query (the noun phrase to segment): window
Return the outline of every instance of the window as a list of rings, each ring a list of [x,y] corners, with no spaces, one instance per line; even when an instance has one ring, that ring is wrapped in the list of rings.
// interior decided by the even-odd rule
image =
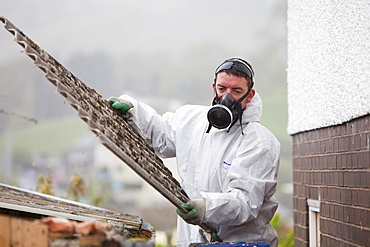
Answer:
[[[309,207],[309,239],[310,247],[319,247],[320,245],[320,201],[317,200],[307,199],[307,203]]]

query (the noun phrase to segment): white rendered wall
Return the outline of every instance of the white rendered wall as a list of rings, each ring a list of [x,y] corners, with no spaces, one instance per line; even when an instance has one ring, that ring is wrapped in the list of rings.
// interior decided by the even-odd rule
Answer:
[[[288,126],[288,133],[293,134],[304,131],[340,124],[350,120],[370,113],[370,0],[322,0],[318,1],[306,0],[288,0],[288,111],[289,115]]]

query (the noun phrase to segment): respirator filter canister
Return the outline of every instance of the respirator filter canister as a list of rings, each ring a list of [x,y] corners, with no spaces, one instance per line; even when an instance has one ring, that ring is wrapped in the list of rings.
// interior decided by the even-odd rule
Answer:
[[[218,129],[227,129],[231,127],[235,122],[238,118],[242,111],[240,102],[235,100],[229,93],[225,93],[219,100],[216,104],[211,107],[207,114],[208,122],[209,120],[210,125]]]

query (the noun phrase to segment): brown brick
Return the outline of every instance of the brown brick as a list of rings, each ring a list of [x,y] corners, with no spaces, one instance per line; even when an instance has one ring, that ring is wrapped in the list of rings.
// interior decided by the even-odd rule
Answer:
[[[330,240],[329,236],[323,235],[321,235],[320,238],[320,242],[321,246],[330,246]]]
[[[350,124],[350,132],[348,133],[358,133],[358,121],[353,121],[349,122]]]
[[[343,136],[345,137],[341,137],[339,140],[339,151],[344,152],[348,151],[349,149],[350,151],[350,137],[348,136]]]
[[[318,187],[310,187],[309,190],[309,198],[314,200],[318,200]]]
[[[338,204],[331,204],[330,202],[329,207],[329,214],[330,218],[329,216],[330,219],[334,218],[338,207]]]
[[[315,148],[314,146],[315,150],[314,154],[319,154],[323,153],[322,150],[322,142],[316,141],[314,143]]]
[[[303,184],[306,184],[304,185],[309,184],[310,184],[309,178],[307,177],[309,177],[309,173],[305,172],[301,175],[303,175]]]
[[[348,172],[343,172],[343,176],[344,180],[343,178],[344,186],[347,187],[358,187],[356,186],[355,186],[355,182],[356,174],[358,177],[358,171],[357,173],[352,171],[346,171]]]
[[[341,186],[345,186],[344,181],[344,172],[340,171],[335,171],[331,173],[335,174],[334,175],[335,177],[333,186],[334,185],[339,186],[343,187]]]
[[[341,168],[345,167],[346,159],[345,155],[341,154],[337,154],[337,161],[336,165],[337,164],[336,168],[339,169],[343,169]]]
[[[327,172],[328,176],[328,185],[334,186],[335,184],[336,186],[335,181],[335,173],[333,172]]]
[[[318,142],[318,144],[319,148],[318,153],[327,153],[326,144],[326,142],[324,141],[320,142]]]
[[[336,196],[334,202],[339,203],[343,202],[343,195],[342,190],[338,189],[334,189]]]
[[[295,235],[295,236],[303,240],[308,241],[309,238],[307,237],[309,236],[308,231],[308,227],[306,226],[301,226],[297,225],[294,227]]]
[[[330,204],[329,209],[330,220],[331,219],[335,218],[335,214],[337,206],[334,204]]]
[[[354,137],[353,135],[351,136],[349,136],[348,139],[348,150],[346,151],[351,151],[355,150],[355,146]]]
[[[336,197],[336,193],[334,189],[331,187],[327,187],[326,192],[325,190],[326,194],[323,196],[322,200],[328,201],[331,202],[335,201]]]
[[[354,136],[354,150],[357,151],[361,149],[362,148],[361,145],[361,134],[358,134]]]
[[[328,232],[328,228],[329,226],[327,222],[326,217],[324,217],[320,212],[321,217],[320,218],[320,223],[319,221],[320,229],[321,233],[326,233]]]
[[[323,138],[322,134],[322,130],[320,129],[316,129],[318,130],[314,130],[315,135],[314,139],[315,137],[315,140],[322,140]]]
[[[358,134],[359,140],[360,149],[366,149],[367,147],[368,138],[367,140],[367,134],[363,133],[359,133],[361,134]]]
[[[311,156],[311,158],[310,156],[308,160],[309,164],[309,167],[306,169],[309,171],[315,171],[321,169],[322,169],[321,164],[318,164],[317,157],[318,156]]]
[[[333,141],[333,151],[337,153],[338,151],[339,153],[339,138],[334,138]]]
[[[351,192],[352,196],[351,194],[352,200],[352,205],[356,205],[354,206],[358,205],[358,191],[356,190],[351,190]]]
[[[359,119],[359,121],[357,121],[358,132],[360,133],[361,132],[365,131],[364,124],[364,123],[363,119]]]
[[[354,224],[358,224],[361,225],[363,221],[364,214],[364,210],[362,209],[351,207],[351,218],[350,223]]]
[[[328,203],[324,202],[321,202],[320,205],[320,215],[323,217],[329,217],[329,207]]]
[[[358,190],[358,205],[362,207],[366,207],[369,208],[370,206],[370,195],[369,190]]]
[[[328,161],[329,163],[328,158],[330,156],[324,155],[326,156],[321,156],[320,159],[320,163],[325,164],[327,165],[325,165],[327,168],[328,164]]]
[[[337,165],[337,155],[330,155],[328,156],[327,157],[327,168],[330,169],[336,169]]]
[[[362,244],[364,246],[368,245],[370,242],[370,231],[367,227],[367,229],[363,229],[362,231],[362,228],[359,232],[361,240],[360,242],[359,240],[359,244]]]
[[[302,226],[308,226],[308,212],[302,211],[297,211],[293,213],[295,221],[298,224]]]
[[[347,207],[343,207],[343,219],[341,219],[345,222],[349,222],[350,217],[349,208]]]
[[[344,219],[344,212],[343,207],[339,206],[341,207],[339,207],[340,209],[338,213],[338,220],[339,218],[342,222]]]
[[[326,177],[325,172],[321,172],[320,176],[321,176],[320,182],[321,180],[321,185],[326,185],[326,179],[325,181]]]
[[[370,209],[368,208],[361,210],[361,216],[360,225],[366,226],[369,227],[370,225]]]
[[[345,156],[346,162],[345,167],[342,168],[351,168],[352,166],[352,158],[350,153],[346,153]]]
[[[337,239],[331,238],[330,240],[330,244],[327,246],[336,246],[340,247],[343,246],[343,242]]]
[[[326,139],[326,152],[328,153],[332,153],[334,149],[333,146],[333,141],[332,139],[328,139],[327,141]]]
[[[370,180],[367,180],[369,172],[367,171],[362,171],[360,172],[353,172],[354,176],[354,182],[353,187],[360,188],[364,188],[368,187],[369,189],[369,185],[366,182]]]
[[[329,222],[330,223],[327,219],[328,218],[320,218],[320,231],[325,234],[329,234],[330,229],[329,224],[330,226]]]
[[[323,186],[322,186],[320,188],[320,197],[322,198],[326,198],[328,188],[327,190],[327,187]]]
[[[356,215],[360,215],[360,210],[358,210],[350,206],[348,206],[349,218],[347,222],[349,223],[353,223],[351,224],[355,223],[355,224],[359,222],[360,221],[356,221]]]
[[[304,212],[308,210],[307,203],[307,202],[306,198],[298,198],[297,202],[297,206],[300,211],[304,211]]]
[[[370,150],[363,152],[362,155],[363,161],[362,159],[363,163],[361,164],[363,164],[362,168],[370,168]]]
[[[301,173],[297,171],[293,170],[293,174],[292,179],[293,177],[293,182],[295,182],[299,181],[299,178]]]
[[[323,172],[322,173],[322,178],[321,180],[323,184],[327,185],[331,185],[330,182],[330,172],[325,172],[327,171]]]
[[[362,177],[361,175],[361,186],[362,188],[366,188],[370,189],[370,170],[365,170],[367,171],[361,172]]]
[[[317,139],[320,140],[326,139],[323,129],[316,129],[315,131],[317,135]]]
[[[358,164],[357,159],[358,161],[357,155],[358,157],[358,151],[357,151],[353,153],[351,153],[351,166],[352,164],[351,168],[354,169],[358,169]]]
[[[359,245],[365,246],[369,243],[368,240],[370,240],[369,237],[370,232],[366,229],[362,229],[359,227],[358,227],[351,225],[343,224],[342,229],[343,227],[343,239],[352,243]]]
[[[358,161],[358,157],[359,153],[357,151],[356,153],[352,153],[351,156],[351,168],[356,169],[360,168],[359,167]]]
[[[352,194],[350,189],[342,189],[341,192],[341,202],[347,204],[352,204],[352,197],[351,199]]]
[[[295,194],[295,195],[304,197],[305,195],[306,197],[306,186],[303,184],[293,184],[293,191]]]
[[[367,160],[369,160],[369,157],[366,156],[369,156],[369,153],[365,151],[366,152],[359,152],[357,155],[357,164],[358,162],[357,167],[358,169],[362,169],[367,168],[368,165]]]
[[[308,245],[308,240],[303,240],[296,238],[294,238],[294,246],[297,247],[307,247]]]
[[[340,132],[341,130],[340,135],[342,136],[348,134],[347,129],[347,128],[346,124],[342,124],[344,125],[339,125],[339,128],[341,129]]]

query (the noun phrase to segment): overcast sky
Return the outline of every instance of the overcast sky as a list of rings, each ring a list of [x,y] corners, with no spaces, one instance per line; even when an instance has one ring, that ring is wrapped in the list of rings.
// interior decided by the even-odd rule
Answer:
[[[146,51],[162,49],[177,52],[185,47],[211,41],[245,53],[252,49],[269,36],[261,35],[261,30],[268,20],[273,6],[278,1],[228,0],[204,0],[200,1],[190,0],[157,0],[125,1],[109,0],[105,1],[97,0],[68,0],[58,1],[36,0],[5,0],[0,2],[1,15],[8,19],[45,50],[58,58],[63,59],[76,52],[93,52],[100,50],[112,53],[124,53],[130,51]],[[9,38],[4,37],[0,39],[1,62],[14,56]],[[4,36],[4,30],[0,31],[0,37]]]

